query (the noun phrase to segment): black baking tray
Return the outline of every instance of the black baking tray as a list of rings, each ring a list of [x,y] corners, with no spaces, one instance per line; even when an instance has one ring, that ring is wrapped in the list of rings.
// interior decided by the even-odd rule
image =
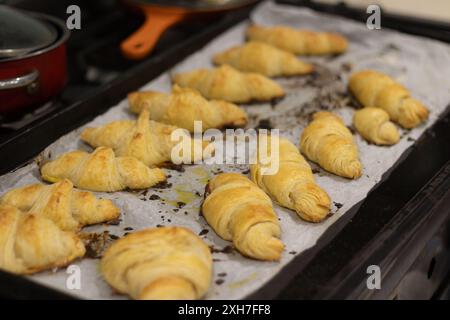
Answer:
[[[425,230],[430,233],[443,223],[448,222],[450,202],[450,108],[446,109],[438,121],[430,128],[406,151],[392,168],[383,175],[382,179],[369,193],[366,198],[354,206],[328,229],[313,247],[300,254],[261,289],[250,295],[247,299],[274,299],[357,298],[388,297],[390,288],[394,287],[400,276],[401,262],[397,261],[400,253],[420,251],[420,244],[417,240],[419,234],[423,236]],[[56,139],[92,119],[120,101],[129,92],[145,84],[228,28],[248,17],[249,11],[245,10],[238,13],[234,13],[195,36],[173,46],[164,56],[156,57],[125,73],[117,80],[99,90],[86,99],[56,113],[41,123],[32,126],[0,145],[0,175],[24,165]],[[42,286],[25,278],[0,271],[0,297],[42,299],[71,299],[69,295]],[[399,30],[450,42],[450,37],[446,38],[445,33],[438,31],[445,29],[445,25],[430,25],[425,21],[420,21],[409,18],[408,23],[418,25],[424,23],[423,28],[412,30],[405,29],[405,17],[383,16],[383,26],[395,27],[397,23],[403,26]],[[279,1],[300,5],[362,21],[366,19],[366,14],[341,6],[319,6],[309,1]],[[367,276],[366,267],[372,264],[379,265],[383,273],[383,290],[376,292],[366,289],[365,284]]]

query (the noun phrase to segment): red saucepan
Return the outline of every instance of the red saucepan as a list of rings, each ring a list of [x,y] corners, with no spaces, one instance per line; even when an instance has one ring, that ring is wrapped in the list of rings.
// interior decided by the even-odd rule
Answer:
[[[57,94],[64,88],[67,78],[66,53],[65,44],[69,36],[69,32],[62,21],[46,15],[28,13],[0,4],[0,114],[7,114],[14,113],[29,107],[35,106],[48,100]]]
[[[165,30],[171,26],[186,19],[238,9],[252,4],[258,2],[258,0],[125,0],[126,3],[137,8],[144,13],[146,19],[143,25],[133,34],[121,44],[121,49],[124,55],[131,59],[142,59],[150,53]]]

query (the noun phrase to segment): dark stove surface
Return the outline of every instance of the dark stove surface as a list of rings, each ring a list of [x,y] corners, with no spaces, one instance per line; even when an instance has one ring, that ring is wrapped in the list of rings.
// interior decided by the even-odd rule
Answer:
[[[61,94],[48,102],[24,113],[6,117],[0,116],[0,144],[15,135],[52,114],[61,110],[70,105],[87,97],[120,76],[124,72],[158,56],[169,48],[172,44],[193,36],[204,28],[208,21],[191,21],[187,24],[181,24],[170,29],[161,38],[152,54],[145,59],[140,61],[129,60],[123,57],[120,51],[120,42],[133,33],[144,21],[143,16],[127,7],[121,1],[111,0],[61,0],[57,1],[51,0],[27,0],[19,1],[6,1],[5,3],[18,8],[48,14],[59,18],[65,21],[69,16],[66,12],[68,6],[74,4],[79,6],[81,10],[81,30],[71,30],[71,35],[67,45],[69,78],[67,86]]]

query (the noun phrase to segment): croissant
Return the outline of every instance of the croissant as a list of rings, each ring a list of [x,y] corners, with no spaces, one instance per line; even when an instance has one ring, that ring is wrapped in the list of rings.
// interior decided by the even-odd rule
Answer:
[[[203,215],[207,221],[219,236],[226,240],[233,241],[234,246],[243,254],[254,259],[265,260],[279,260],[285,244],[279,239],[281,231],[277,217],[273,209],[271,200],[268,196],[245,176],[235,173],[227,173],[218,175],[211,180],[207,186],[207,196],[202,206],[202,211]]]
[[[283,206],[296,211],[299,216],[306,221],[315,222],[320,222],[327,216],[330,210],[330,199],[327,193],[319,186],[315,182],[313,174],[309,165],[299,152],[296,146],[284,138],[279,138],[278,160],[278,171],[274,174],[264,174],[261,169],[271,165],[270,163],[264,164],[260,162],[250,166],[252,179],[255,183],[278,203]],[[270,158],[273,152],[270,141],[267,141],[267,154]]]
[[[53,182],[57,182],[67,178],[77,187],[94,191],[101,191],[110,192],[122,190],[126,188],[135,189],[143,189],[148,188],[166,179],[164,172],[157,168],[151,169],[137,159],[130,157],[116,157],[112,149],[103,147],[98,147],[93,153],[89,153],[82,151],[74,151],[66,153],[56,159],[45,164],[41,168],[41,176],[46,181]]]
[[[75,259],[81,257],[85,254],[85,249],[81,240],[72,232],[64,231],[60,230],[58,226],[50,220],[42,216],[31,213],[24,213],[12,206],[3,204],[0,208],[0,269],[19,274],[29,274],[52,268],[65,266]]]
[[[118,218],[120,214],[119,210],[110,200],[102,199],[98,199],[91,193],[74,189],[72,184],[69,180],[65,179],[60,182],[50,185],[45,185],[38,183],[29,185],[11,190],[5,194],[0,199],[0,205],[8,204],[13,206],[24,212],[31,212],[37,215],[40,215],[53,221],[57,226],[63,230],[76,231],[86,225],[99,223]]]
[[[365,107],[375,107],[383,109],[389,114],[390,119],[405,128],[414,128],[428,118],[428,110],[422,103],[412,98],[408,90],[388,76],[375,71],[367,70],[355,73],[350,77],[349,84],[349,89],[359,102]]]
[[[128,95],[128,99],[130,106],[132,112],[139,113],[144,109],[148,109],[152,120],[177,126],[188,130],[194,133],[194,121],[201,121],[203,131],[211,128],[242,127],[246,125],[247,121],[247,116],[244,110],[233,104],[219,100],[213,100],[209,101],[202,97],[197,90],[186,88],[182,88],[175,84],[171,94],[150,91],[146,92],[133,92]]]
[[[320,55],[337,54],[345,52],[348,46],[348,40],[341,35],[336,33],[321,32],[317,32],[306,30],[300,30],[284,26],[263,27],[263,26],[252,25],[247,30],[246,35],[249,40],[261,41],[269,44],[297,55]]]
[[[322,112],[314,113],[313,120],[304,130],[301,136],[301,152],[307,156],[310,160],[317,163],[326,170],[340,176],[353,179],[361,177],[362,171],[362,166],[358,158],[358,150],[351,133],[339,117],[329,112]]]
[[[213,59],[213,62],[218,65],[227,64],[243,72],[254,72],[262,74],[269,77],[286,76],[302,75],[311,73],[313,70],[313,66],[299,60],[296,56],[289,52],[277,48],[259,41],[251,41],[242,46],[231,48],[222,53],[216,54]]]
[[[81,135],[81,139],[85,142],[94,147],[98,147],[102,146],[112,148],[117,156],[126,156],[135,158],[141,161],[148,166],[158,165],[172,161],[172,149],[179,143],[179,139],[172,140],[171,136],[173,132],[179,128],[149,120],[149,112],[146,108],[139,116],[138,121],[128,120],[115,121],[103,126],[96,128],[86,128]],[[200,143],[198,148],[195,148],[195,142],[188,133],[180,130],[180,134],[190,142],[191,150],[191,157],[185,160],[181,152],[180,158],[189,163],[201,160],[203,155],[204,143]]]
[[[254,101],[269,101],[273,99],[283,97],[284,93],[283,89],[275,82],[264,76],[256,73],[243,73],[227,65],[223,65],[214,69],[199,69],[192,71],[177,74],[173,76],[173,82],[183,87],[188,87],[196,89],[205,97],[209,99],[216,99],[239,103],[246,103]]]
[[[106,280],[117,292],[129,294],[133,299],[158,300],[199,299],[206,293],[210,285],[212,270],[212,259],[209,247],[196,235],[186,228],[180,227],[163,227],[144,230],[130,234],[112,244],[106,251],[100,263],[101,272]]]
[[[388,113],[382,109],[370,107],[366,107],[355,112],[353,118],[353,123],[356,129],[361,135],[363,137],[370,142],[380,145],[392,145],[397,143],[400,138],[399,133],[396,127],[389,119]]]

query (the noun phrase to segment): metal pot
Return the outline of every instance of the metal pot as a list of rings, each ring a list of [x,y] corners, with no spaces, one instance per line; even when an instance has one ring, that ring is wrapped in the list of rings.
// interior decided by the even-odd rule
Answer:
[[[27,13],[2,5],[0,9],[0,114],[7,114],[14,113],[43,103],[49,100],[63,89],[67,81],[66,42],[69,36],[69,32],[63,22],[53,17],[41,14]]]

